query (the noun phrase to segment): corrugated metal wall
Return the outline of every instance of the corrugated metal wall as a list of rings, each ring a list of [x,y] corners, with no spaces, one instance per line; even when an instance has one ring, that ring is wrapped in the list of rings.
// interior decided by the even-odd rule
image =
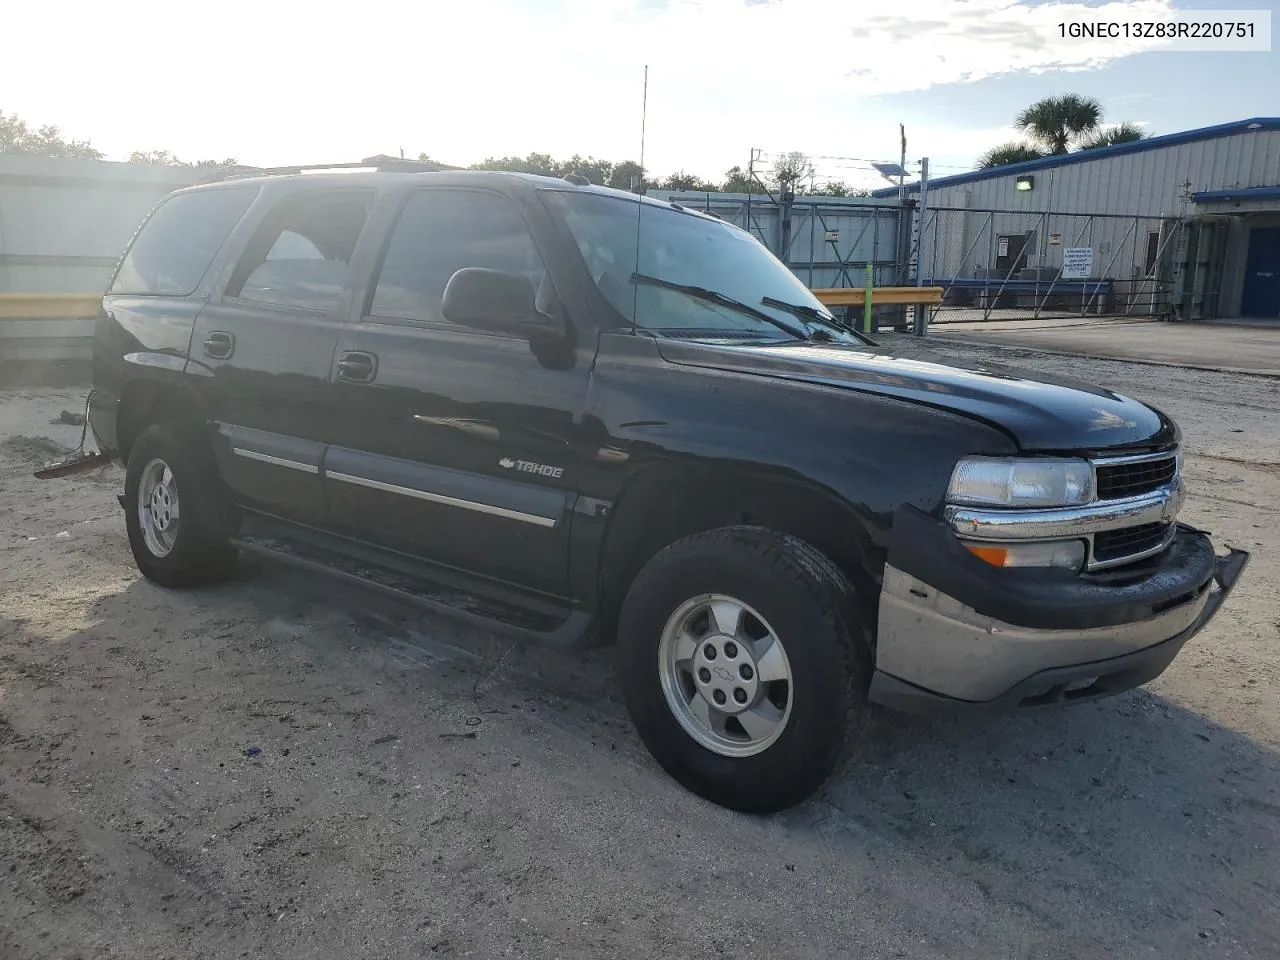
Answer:
[[[195,172],[189,168],[160,167],[103,161],[72,160],[19,154],[0,154],[0,293],[100,293],[105,288],[115,263],[135,230],[155,203],[169,192],[195,182]]]
[[[783,240],[783,204],[765,195],[678,192],[651,190],[648,195],[663,200],[672,200],[692,209],[708,212],[752,232],[810,288],[862,287],[865,283],[865,268],[868,263],[874,265],[876,285],[891,285],[897,280],[899,207],[897,199],[814,197],[797,196],[790,208],[790,239]]]

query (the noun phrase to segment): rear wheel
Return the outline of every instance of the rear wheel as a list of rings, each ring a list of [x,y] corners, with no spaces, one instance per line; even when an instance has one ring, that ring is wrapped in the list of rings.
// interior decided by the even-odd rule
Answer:
[[[230,532],[230,510],[206,446],[195,434],[167,425],[154,425],[143,432],[130,450],[125,485],[126,524],[132,552],[139,569],[147,578],[167,587],[195,586],[225,579],[231,571],[236,555],[228,540]]]
[[[809,796],[832,773],[862,712],[868,664],[867,644],[853,591],[844,575],[822,553],[794,537],[762,528],[741,526],[708,531],[677,542],[653,557],[636,577],[623,604],[619,629],[621,680],[629,711],[644,742],[664,769],[687,788],[723,806],[750,812],[771,812],[794,805]]]

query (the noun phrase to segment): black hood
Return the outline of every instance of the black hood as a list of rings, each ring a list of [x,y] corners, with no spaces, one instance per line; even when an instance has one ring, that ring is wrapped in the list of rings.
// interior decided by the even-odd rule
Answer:
[[[879,347],[805,343],[747,346],[660,340],[657,347],[667,362],[816,383],[919,402],[976,418],[1005,430],[1023,450],[1053,451],[1088,450],[1169,444],[1179,439],[1177,426],[1160,412],[1128,397],[1083,382],[997,364],[961,362],[933,355],[925,348],[910,347],[910,357]]]

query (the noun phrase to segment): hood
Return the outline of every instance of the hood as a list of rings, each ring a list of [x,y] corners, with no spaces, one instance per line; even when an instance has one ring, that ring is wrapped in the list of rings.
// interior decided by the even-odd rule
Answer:
[[[1165,444],[1178,440],[1178,427],[1159,411],[1126,396],[1084,382],[992,363],[956,361],[933,354],[924,346],[895,351],[873,346],[801,343],[766,346],[700,343],[659,339],[657,346],[664,359],[672,363],[802,381],[905,399],[976,418],[1005,430],[1024,451],[1083,451]]]

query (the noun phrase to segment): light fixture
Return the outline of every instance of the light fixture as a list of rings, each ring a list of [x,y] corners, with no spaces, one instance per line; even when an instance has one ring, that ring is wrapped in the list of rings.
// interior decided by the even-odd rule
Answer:
[[[1017,176],[1015,183],[1015,189],[1018,191],[1032,191],[1034,183],[1034,177],[1030,175]]]

